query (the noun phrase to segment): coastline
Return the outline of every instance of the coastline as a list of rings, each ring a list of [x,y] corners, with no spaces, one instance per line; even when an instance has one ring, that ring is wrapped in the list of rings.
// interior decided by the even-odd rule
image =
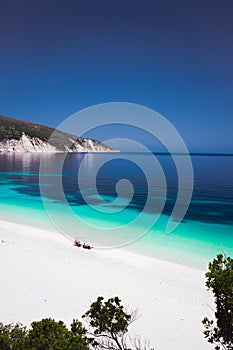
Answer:
[[[202,332],[203,328],[201,322],[204,316],[213,317],[213,301],[211,293],[206,291],[205,282],[205,271],[182,265],[161,260],[118,249],[101,251],[96,249],[89,251],[73,246],[73,243],[60,234],[6,221],[0,220],[0,263],[3,268],[0,272],[1,284],[1,322],[7,323],[19,321],[27,325],[34,320],[38,320],[45,317],[50,317],[63,320],[69,325],[73,318],[80,318],[96,298],[101,295],[107,298],[118,295],[125,306],[129,305],[130,309],[138,309],[141,316],[129,329],[131,334],[140,334],[143,339],[149,339],[153,348],[171,350],[183,348],[190,350],[207,350],[212,348],[204,338]]]
[[[229,236],[229,227],[225,225],[202,224],[198,222],[189,222],[185,224],[181,223],[177,232],[168,235],[164,232],[165,224],[167,219],[165,215],[161,215],[156,232],[152,230],[148,232],[142,237],[131,244],[115,250],[116,251],[126,251],[144,257],[151,257],[151,258],[169,262],[180,265],[189,266],[201,270],[207,270],[209,261],[212,261],[217,254],[224,253],[231,256],[233,252],[232,248],[230,248],[233,243]],[[6,221],[29,226],[33,230],[40,230],[52,232],[59,232],[47,214],[40,200],[33,196],[28,202],[28,197],[23,195],[17,196],[12,190],[12,195],[8,190],[1,193],[3,197],[0,204],[1,216]],[[80,236],[84,237],[91,245],[100,247],[100,243],[105,241],[106,237],[102,236],[96,235],[94,231],[88,231],[88,227],[86,230],[81,232]],[[56,203],[57,217],[62,217],[63,227],[69,230],[73,227],[63,206]],[[93,218],[93,212],[87,212],[84,205],[76,215],[84,219],[92,220],[97,226],[101,226],[102,222],[97,216]],[[108,245],[114,245],[114,240],[111,241],[111,235],[107,239]],[[128,231],[129,234],[135,234]]]

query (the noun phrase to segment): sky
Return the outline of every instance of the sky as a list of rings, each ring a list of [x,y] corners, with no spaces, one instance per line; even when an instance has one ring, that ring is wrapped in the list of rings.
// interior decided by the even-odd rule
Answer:
[[[80,0],[9,0],[0,2],[0,114],[50,126],[57,127],[64,119],[82,109],[96,104],[119,101],[140,104],[155,110],[169,120],[179,132],[191,152],[233,152],[233,23],[232,19],[233,7],[233,0],[143,0],[139,1],[135,0]]]

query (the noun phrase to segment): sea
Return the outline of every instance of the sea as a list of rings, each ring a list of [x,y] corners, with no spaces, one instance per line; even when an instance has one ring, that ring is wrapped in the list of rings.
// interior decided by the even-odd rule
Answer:
[[[179,177],[173,155],[154,153],[98,153],[40,154],[33,153],[15,154],[0,154],[0,219],[42,229],[44,235],[47,231],[58,232],[66,237],[72,247],[74,238],[86,241],[98,250],[111,249],[124,249],[134,253],[135,258],[144,255],[202,269],[206,269],[210,260],[220,253],[233,257],[233,155],[207,154],[190,154],[193,171],[193,182],[188,178],[188,183],[191,196],[189,201],[187,194],[187,184],[182,184]],[[187,162],[187,155],[176,155],[181,163]],[[180,213],[174,215],[173,210],[179,200]],[[172,230],[167,228],[172,221],[174,225]],[[178,194],[183,185],[182,198]]]

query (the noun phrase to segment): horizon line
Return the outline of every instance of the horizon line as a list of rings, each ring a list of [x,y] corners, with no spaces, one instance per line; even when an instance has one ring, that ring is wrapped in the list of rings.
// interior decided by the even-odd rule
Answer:
[[[146,152],[128,151],[120,151],[120,153],[124,153],[145,154],[151,153],[159,155],[189,155],[196,156],[200,155],[205,156],[233,156],[233,153],[221,152],[189,152],[185,153],[181,152],[171,152],[173,153],[165,152],[151,151]]]

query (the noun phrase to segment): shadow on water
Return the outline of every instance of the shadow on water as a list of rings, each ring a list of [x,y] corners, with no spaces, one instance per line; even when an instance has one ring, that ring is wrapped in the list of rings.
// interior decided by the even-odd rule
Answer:
[[[193,159],[194,172],[195,178],[193,197],[188,210],[182,222],[195,221],[206,223],[215,224],[233,225],[233,157],[204,157],[200,156]],[[101,195],[114,209],[116,205],[110,203],[117,197],[116,188],[116,183],[123,178],[129,180],[134,187],[134,194],[131,202],[126,208],[134,211],[141,212],[146,204],[147,196],[147,179],[140,168],[130,162],[119,160],[108,162],[98,174],[97,181],[97,188],[101,197],[92,196],[92,189],[90,179],[94,165],[93,156],[87,156],[88,161],[85,165],[87,174],[86,187],[89,203],[97,206],[102,204]],[[0,182],[1,186],[8,186],[12,191],[24,196],[40,198],[39,178],[38,174],[41,155],[20,155],[14,156],[0,155]],[[66,161],[63,168],[64,172],[62,179],[64,191],[68,202],[71,206],[83,206],[87,205],[79,190],[76,173],[85,155],[72,155],[67,157]],[[170,158],[166,157],[161,157],[160,161],[163,168],[166,169],[167,190],[167,194],[165,206],[163,210],[163,214],[170,215],[175,204],[177,192],[177,175]],[[63,200],[57,191],[55,177],[60,174],[51,174],[53,165],[48,173],[48,182],[45,174],[46,197],[51,200],[58,202]],[[159,183],[153,193],[154,196],[160,196],[159,187]],[[146,213],[151,214],[156,213],[156,208],[149,208]],[[58,155],[51,155],[51,164],[56,161]],[[145,161],[148,161],[148,157],[145,157]]]
[[[191,221],[197,221],[205,223],[233,225],[233,207],[231,202],[216,201],[206,201],[206,199],[202,201],[200,200],[191,202],[187,212],[182,222]],[[12,187],[12,190],[20,194],[40,198],[40,190],[38,182],[38,178],[34,177],[32,181],[28,182],[29,177],[27,177],[27,181],[23,180],[23,186],[20,178],[14,179],[11,176],[11,184],[18,187]],[[88,205],[78,191],[74,194],[68,191],[66,193],[66,199],[70,206],[83,206]],[[140,212],[144,209],[146,198],[141,196],[134,195],[132,200],[126,208],[135,211]],[[176,197],[168,197],[163,210],[163,214],[170,215],[175,203]],[[62,202],[61,197],[53,190],[55,189],[51,187],[50,191],[47,191],[48,199]],[[91,198],[91,196],[87,199],[91,205],[100,205],[104,202],[97,198]],[[113,204],[111,205],[111,201],[117,196],[112,193],[105,193],[105,196],[111,196],[108,201],[112,208],[118,208]],[[146,211],[149,214],[153,214],[157,211],[155,208],[151,208]]]

